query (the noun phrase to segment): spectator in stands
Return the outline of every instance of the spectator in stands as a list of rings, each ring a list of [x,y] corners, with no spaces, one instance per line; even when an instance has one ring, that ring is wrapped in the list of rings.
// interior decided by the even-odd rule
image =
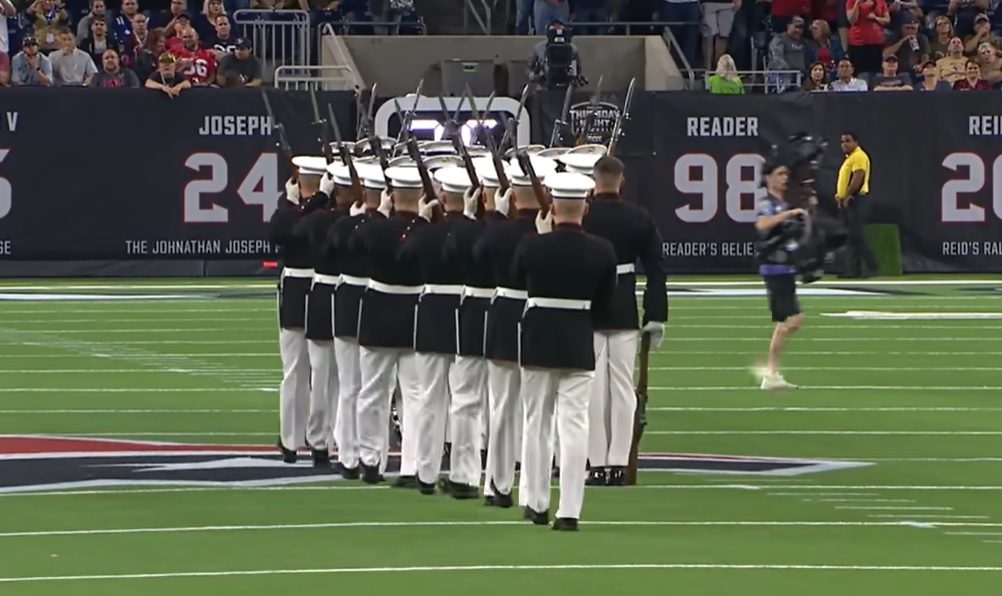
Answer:
[[[910,17],[914,17],[917,21],[923,17],[923,12],[918,3],[914,0],[892,0],[888,7],[888,13],[891,20],[887,28],[894,30],[899,30],[902,24]]]
[[[822,62],[819,61],[811,63],[809,70],[807,79],[801,90],[808,92],[826,92],[832,90],[828,80],[828,70]]]
[[[736,11],[740,6],[740,0],[706,0],[703,5],[705,32],[704,54],[707,64],[712,64],[714,60],[719,60],[727,51],[727,46],[732,30]]]
[[[922,65],[922,80],[914,87],[918,91],[950,91],[952,88],[951,84],[939,78],[938,68],[936,62],[929,60]]]
[[[909,73],[899,73],[899,60],[895,54],[890,54],[884,58],[882,73],[876,76],[873,81],[872,89],[875,91],[909,91],[913,90],[912,79]]]
[[[978,48],[978,56],[977,60],[979,64],[982,78],[990,84],[988,85],[994,85],[1002,81],[1002,60],[999,56],[999,52],[995,46],[988,42],[983,42]]]
[[[664,0],[661,9],[661,20],[678,23],[669,27],[671,33],[677,41],[688,63],[695,68],[697,64],[697,55],[699,48],[701,14],[699,0]]]
[[[10,68],[11,70],[10,59],[6,53],[0,52],[0,88],[9,87],[11,84]]]
[[[570,23],[570,11],[568,0],[536,0],[534,6],[533,13],[533,17],[537,34],[543,34],[543,30],[550,24],[557,20],[563,23]]]
[[[232,32],[230,17],[227,15],[218,15],[215,21],[215,31],[212,37],[204,40],[204,45],[214,50],[216,54],[217,61],[221,61],[223,57],[230,54],[234,51],[236,39]]]
[[[105,50],[109,48],[118,48],[115,40],[109,37],[107,32],[108,28],[107,23],[102,19],[94,19],[91,23],[91,32],[90,36],[80,43],[80,48],[90,54],[93,61],[100,61]]]
[[[207,39],[211,37],[215,34],[215,20],[218,16],[226,14],[222,0],[205,0],[200,14],[196,15],[193,25],[199,35],[200,39]]]
[[[11,50],[10,43],[10,38],[8,28],[8,18],[16,17],[17,9],[10,0],[0,0],[0,66],[7,65],[7,79],[9,82],[9,55]]]
[[[768,70],[777,71],[798,71],[802,73],[806,72],[806,49],[803,34],[805,20],[799,16],[794,16],[789,22],[785,33],[774,36],[769,45],[770,55]],[[796,76],[791,73],[777,77],[780,92],[795,82]]]
[[[837,31],[840,5],[844,8],[844,1],[834,0],[812,0],[812,14],[815,19],[824,21],[829,27],[829,31]]]
[[[161,27],[150,31],[145,47],[137,54],[132,67],[140,81],[146,81],[153,73],[157,68],[157,58],[166,51],[164,31]]]
[[[958,37],[954,37],[948,42],[947,56],[936,61],[939,78],[946,81],[951,85],[966,76],[966,65],[968,60],[964,55],[964,48],[963,41]]]
[[[965,52],[968,56],[975,57],[981,44],[986,42],[991,44],[997,48],[1002,49],[1002,40],[991,33],[989,17],[984,14],[979,14],[974,21],[974,29],[972,34],[965,38]]]
[[[138,77],[131,69],[121,67],[118,52],[114,49],[110,48],[103,53],[102,60],[103,68],[94,77],[90,85],[91,87],[106,88],[137,88],[140,86]]]
[[[169,10],[161,12],[151,18],[151,25],[154,27],[161,27],[165,29],[165,32],[169,38],[172,32],[177,31],[179,26],[186,26],[190,24],[190,16],[188,12],[187,0],[170,0]],[[186,21],[182,23],[179,21]]]
[[[103,20],[107,24],[109,17],[107,12],[105,0],[90,0],[89,9],[89,13],[82,17],[77,24],[76,44],[80,44],[91,35],[91,23],[97,19]]]
[[[535,0],[514,0],[515,10],[515,35],[528,35],[532,33],[534,29],[532,25],[533,11]]]
[[[60,0],[34,0],[27,10],[26,17],[33,25],[34,36],[38,44],[39,49],[45,51],[56,49],[58,45],[56,32],[59,28],[69,24],[69,16],[65,8]]]
[[[125,43],[130,40],[134,32],[135,18],[140,14],[138,0],[122,0],[121,6],[122,10],[111,23],[111,35],[117,39],[120,43]],[[144,16],[144,26],[148,24],[148,19]]]
[[[794,17],[800,17],[801,20],[811,17],[811,0],[772,0],[770,8],[770,19],[773,32],[780,33],[787,31],[790,24]]]
[[[207,86],[215,83],[216,79],[217,62],[215,52],[211,49],[205,48],[199,43],[197,31],[190,27],[181,34],[182,47],[171,52],[178,58],[178,66],[192,86]]]
[[[180,92],[191,87],[191,83],[176,69],[177,64],[174,56],[170,52],[165,52],[158,57],[158,69],[145,81],[145,87],[162,91],[172,98],[178,96]]]
[[[53,77],[52,64],[48,57],[40,53],[40,46],[34,37],[27,36],[22,41],[22,51],[13,57],[11,64],[11,79],[14,86],[42,86],[47,87],[52,85]]]
[[[589,26],[577,25],[577,23],[593,22],[596,23],[604,23],[608,22],[610,17],[607,0],[574,0],[573,20],[575,24],[575,34],[580,35],[605,35],[609,33],[609,27],[601,25]]]
[[[829,23],[821,19],[817,19],[811,25],[811,39],[806,46],[806,60],[811,63],[820,62],[828,73],[834,72],[838,61],[846,56],[839,36],[832,33]]]
[[[936,17],[934,24],[934,31],[933,36],[930,42],[930,60],[936,61],[944,57],[948,54],[948,48],[950,40],[955,36],[952,23],[949,18],[941,15]]]
[[[921,74],[922,65],[930,59],[929,40],[924,34],[920,33],[917,19],[909,13],[905,13],[899,34],[887,40],[882,56],[896,55],[901,74],[916,77]]]
[[[715,74],[709,77],[708,82],[708,89],[711,94],[741,95],[745,93],[742,81],[737,72],[737,68],[733,59],[730,55],[725,53],[718,60]]]
[[[949,0],[947,15],[953,18],[955,23],[956,33],[962,37],[966,37],[973,32],[975,19],[980,13],[984,13],[989,9],[990,5],[989,0]]]
[[[981,78],[981,69],[977,61],[972,60],[968,60],[966,64],[966,73],[965,77],[954,82],[953,89],[960,91],[983,90],[990,90],[990,86],[987,81]]]
[[[885,0],[847,0],[846,8],[847,16],[850,25],[848,35],[848,55],[852,63],[858,72],[872,74],[880,71],[881,67],[885,35],[883,27],[889,23],[888,9]]]
[[[132,22],[128,36],[119,44],[122,46],[121,61],[121,66],[125,68],[134,68],[137,59],[139,55],[147,45],[149,35],[148,24],[148,19],[143,13],[136,13],[132,18]]]
[[[259,87],[262,82],[262,66],[260,61],[252,54],[250,42],[244,38],[239,38],[236,44],[236,48],[233,53],[225,56],[220,64],[218,77],[220,86],[231,87]]]
[[[60,49],[48,55],[53,65],[54,85],[61,86],[88,86],[97,70],[93,60],[88,53],[76,47],[75,37],[69,27],[62,27],[57,34]]]
[[[850,59],[846,58],[839,61],[837,67],[837,78],[831,84],[831,90],[837,92],[859,92],[868,90],[867,83],[859,78],[854,77],[854,65]]]

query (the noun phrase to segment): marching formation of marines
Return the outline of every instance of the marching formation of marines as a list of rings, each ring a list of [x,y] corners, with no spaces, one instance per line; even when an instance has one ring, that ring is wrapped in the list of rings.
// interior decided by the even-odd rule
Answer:
[[[279,447],[286,462],[296,463],[301,448],[310,448],[314,467],[333,468],[345,478],[380,484],[387,472],[397,472],[394,486],[463,499],[483,498],[488,506],[511,508],[517,475],[519,479],[518,503],[526,519],[543,526],[550,523],[550,480],[556,466],[561,493],[552,528],[576,531],[587,485],[625,485],[639,405],[632,378],[637,346],[661,343],[667,314],[662,242],[657,228],[644,209],[620,199],[624,164],[613,155],[622,126],[619,122],[609,145],[580,144],[572,148],[508,145],[512,127],[499,144],[487,133],[483,145],[465,145],[451,117],[442,142],[419,142],[407,133],[413,110],[401,116],[403,126],[399,139],[382,139],[363,128],[356,143],[321,139],[325,155],[292,157],[295,174],[286,185],[286,199],[272,218],[272,241],[281,247],[283,263],[278,292],[282,367]],[[635,302],[638,264],[647,278],[642,317]],[[481,119],[473,96],[468,108]],[[332,112],[329,127],[340,135]]]

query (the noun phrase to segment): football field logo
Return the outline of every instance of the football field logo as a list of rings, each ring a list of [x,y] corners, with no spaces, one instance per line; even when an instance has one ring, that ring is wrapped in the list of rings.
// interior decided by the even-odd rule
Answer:
[[[620,107],[613,103],[607,102],[583,102],[572,106],[569,110],[570,124],[576,135],[582,135],[590,117],[590,126],[586,139],[586,143],[601,144],[608,144],[617,120],[621,111]]]
[[[283,463],[274,447],[250,445],[216,445],[43,436],[0,436],[0,493],[51,491],[120,486],[221,486],[244,487],[274,486],[326,481],[341,481],[341,477],[329,469],[314,469],[308,457],[293,465]],[[646,453],[640,456],[638,468],[645,473],[658,471],[725,473],[748,475],[797,475],[867,465],[861,462],[810,460],[691,454]],[[387,472],[392,474],[399,470],[399,457],[392,453]]]

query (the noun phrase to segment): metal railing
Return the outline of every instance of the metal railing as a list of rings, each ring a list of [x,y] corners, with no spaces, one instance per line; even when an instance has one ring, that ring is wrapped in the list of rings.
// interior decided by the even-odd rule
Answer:
[[[346,17],[335,21],[328,21],[320,24],[318,30],[323,34],[325,25],[332,34],[338,29],[341,35],[352,34],[352,29],[365,28],[372,29],[374,35],[398,35],[401,28],[417,30],[419,35],[427,35],[427,26],[423,17],[416,16],[414,20],[395,19],[391,20],[353,20]]]
[[[470,34],[470,17],[473,19],[483,35],[491,35],[493,31],[493,10],[496,0],[492,3],[487,0],[464,0],[463,11],[463,29],[465,33]]]
[[[775,93],[781,93],[786,90],[801,88],[803,80],[803,72],[791,69],[789,70],[740,70],[735,72],[741,79],[742,84],[746,90],[762,88],[766,94]],[[709,77],[713,75],[714,71],[706,71],[704,78],[704,88],[709,91]]]
[[[312,65],[283,65],[276,68],[274,74],[274,87],[285,90],[302,90],[331,91],[352,90],[354,86],[353,71],[349,66],[337,65],[318,66]]]
[[[628,35],[632,35],[632,27],[652,29],[663,28],[671,26],[699,26],[701,22],[695,21],[628,21],[610,20],[608,21],[571,21],[569,24],[574,31],[575,35],[582,35],[579,29],[581,27],[615,29],[625,28],[624,34]]]
[[[256,56],[260,59],[266,83],[270,83],[274,80],[269,80],[279,66],[291,64],[308,64],[310,60],[310,43],[311,29],[309,12],[300,10],[277,10],[241,9],[233,13],[234,22],[243,28],[244,34],[250,40]]]

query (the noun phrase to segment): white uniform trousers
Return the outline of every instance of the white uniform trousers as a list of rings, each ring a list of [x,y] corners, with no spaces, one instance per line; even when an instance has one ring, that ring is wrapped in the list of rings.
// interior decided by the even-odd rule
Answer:
[[[403,403],[402,416],[401,475],[413,476],[416,472],[417,446],[416,425],[408,422],[415,420],[420,391],[417,374],[416,355],[412,350],[392,348],[371,348],[360,346],[361,387],[357,403],[357,426],[360,461],[369,466],[380,464],[384,470],[386,463],[385,453],[388,449],[388,433],[389,405],[395,386],[394,380],[399,381]]]
[[[450,416],[451,437],[450,478],[453,482],[471,486],[479,486],[481,474],[480,450],[483,444],[482,428],[484,396],[487,392],[487,361],[481,357],[456,356],[449,375],[451,397]]]
[[[488,390],[490,407],[490,423],[485,486],[489,489],[492,480],[500,493],[510,494],[513,488],[515,472],[515,462],[521,446],[516,430],[517,405],[521,383],[521,373],[517,364],[503,361],[487,360],[487,368]]]
[[[332,341],[323,341],[307,340],[308,355],[311,369],[309,411],[306,434],[307,441],[314,450],[330,450],[333,446],[333,429],[336,423],[338,399],[338,375],[333,343]]]
[[[556,415],[556,428],[560,443],[560,498],[556,518],[580,518],[585,490],[588,429],[588,409],[594,372],[533,368],[522,368],[522,392],[526,407],[526,438],[532,442],[523,450],[526,458],[522,462],[522,473],[526,478],[526,505],[536,512],[548,512],[550,497],[551,462],[553,457],[552,420]]]
[[[595,377],[589,409],[589,439],[588,458],[592,467],[627,466],[632,442],[636,400],[633,381],[633,371],[639,335],[636,330],[594,333],[594,348],[596,364]]]
[[[286,449],[297,450],[303,446],[306,438],[306,426],[310,408],[310,377],[311,371],[307,343],[304,329],[280,329],[279,336],[283,376],[280,388],[280,433],[282,444]]]
[[[359,346],[355,339],[334,338],[334,346],[339,384],[337,412],[334,433],[334,437],[338,447],[338,460],[345,468],[357,468],[359,461],[359,454],[357,424],[357,404],[360,387]]]
[[[420,481],[430,484],[435,484],[440,473],[446,435],[447,415],[451,400],[450,396],[449,375],[454,356],[447,354],[417,352],[416,357],[420,394],[416,422],[417,442],[417,476]],[[408,420],[407,427],[412,425]]]

